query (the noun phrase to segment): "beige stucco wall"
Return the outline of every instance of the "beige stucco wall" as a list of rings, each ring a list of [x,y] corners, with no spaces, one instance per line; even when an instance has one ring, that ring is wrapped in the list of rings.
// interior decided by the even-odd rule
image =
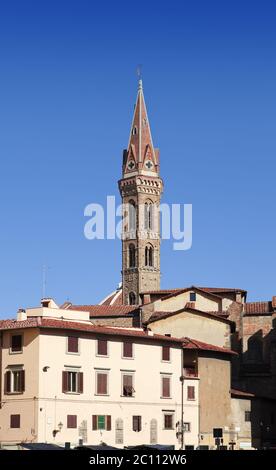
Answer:
[[[154,311],[168,311],[168,312],[180,310],[180,309],[184,308],[188,301],[190,303],[190,292],[194,292],[191,290],[171,297],[164,300],[160,299],[153,303]],[[196,309],[204,311],[217,311],[219,305],[221,301],[220,299],[216,300],[210,299],[209,297],[202,295],[197,292],[196,295],[196,300],[194,303]]]
[[[34,329],[25,329],[24,332],[20,330],[3,331],[2,365],[1,370],[2,377],[1,383],[2,406],[0,410],[0,442],[17,442],[23,440],[32,441],[37,439],[37,402],[35,398],[38,396],[38,378],[39,356],[39,351],[38,330]],[[4,376],[9,366],[24,365],[25,373],[25,381],[26,385],[25,392],[21,394],[4,394]],[[10,338],[12,334],[21,334],[23,333],[23,353],[10,353]],[[10,429],[10,414],[21,414],[21,429]]]
[[[243,448],[245,449],[251,447],[251,422],[245,422],[245,411],[251,411],[251,400],[243,398],[231,398],[231,415],[229,418],[230,424],[229,431],[233,440],[237,443],[236,449]]]
[[[229,418],[231,414],[230,375],[230,358],[226,355],[219,357],[213,357],[206,353],[205,357],[199,357],[198,366],[200,381],[199,397],[200,405],[200,444],[215,447],[215,442],[213,438],[213,428],[220,428],[229,427]],[[224,443],[227,444],[229,437],[226,433]]]
[[[230,347],[230,327],[228,323],[218,320],[215,318],[204,316],[196,313],[188,312],[181,312],[175,315],[150,323],[149,326],[153,332],[161,334],[170,334],[174,337],[188,337],[218,346],[223,347]]]
[[[10,357],[5,347],[3,353],[3,367],[11,362],[24,365],[26,376],[26,391],[21,395],[4,397],[4,405],[0,411],[0,443],[27,441],[63,443],[67,441],[77,445],[81,433],[79,429],[67,429],[67,414],[78,415],[78,428],[82,423],[87,422],[87,443],[98,444],[103,441],[108,444],[120,447],[115,440],[115,423],[118,418],[122,418],[124,423],[124,441],[122,445],[135,445],[150,442],[150,421],[156,418],[158,425],[158,443],[171,444],[179,448],[179,443],[176,436],[176,427],[172,430],[163,430],[163,411],[174,411],[174,424],[181,419],[181,383],[179,379],[181,372],[181,348],[171,348],[171,362],[162,362],[162,346],[154,341],[138,340],[134,345],[134,359],[122,359],[122,340],[117,337],[109,337],[109,354],[107,358],[96,357],[96,337],[89,334],[80,334],[80,354],[67,354],[67,336],[65,330],[43,330],[38,338],[35,331],[26,329],[24,333],[26,345],[22,354]],[[184,422],[191,422],[191,432],[185,433],[185,444],[196,446],[198,441],[198,380],[193,380],[197,399],[193,401],[187,401],[187,383],[184,389]],[[62,372],[67,367],[78,368],[84,375],[84,394],[62,394]],[[109,370],[109,396],[95,396],[95,372],[97,368]],[[134,372],[135,397],[121,397],[121,383],[123,371]],[[92,431],[92,414],[112,415],[112,431]],[[171,380],[172,397],[168,399],[161,398],[161,373],[170,374]],[[142,431],[137,433],[132,430],[132,415],[142,415]],[[10,414],[21,414],[21,429],[10,429]],[[58,428],[58,423],[62,423],[62,429],[54,439],[53,430]],[[44,366],[48,367],[47,372],[43,371]]]

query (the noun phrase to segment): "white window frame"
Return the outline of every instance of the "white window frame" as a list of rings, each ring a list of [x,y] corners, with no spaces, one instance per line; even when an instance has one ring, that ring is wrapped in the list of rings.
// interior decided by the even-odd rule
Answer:
[[[172,399],[172,374],[168,373],[165,373],[161,372],[160,375],[160,398],[163,399],[168,399],[168,400]],[[168,397],[164,397],[163,394],[163,378],[169,378],[170,380],[170,396]]]
[[[163,411],[163,430],[168,431],[173,431],[175,428],[175,411],[171,411],[167,410],[169,411]],[[172,417],[172,427],[170,428],[166,428],[165,425],[165,416],[167,415],[171,415]]]
[[[134,360],[135,358],[135,343],[133,341],[129,341],[125,340],[126,341],[122,341],[121,352],[121,358],[125,360]],[[124,343],[132,343],[132,357],[125,357],[124,354]]]
[[[109,396],[109,374],[110,370],[108,369],[102,369],[98,368],[100,369],[95,369],[95,395],[98,396]],[[97,376],[99,374],[106,374],[107,376],[107,392],[106,394],[102,394],[98,393],[97,388],[98,381]]]
[[[18,354],[22,354],[23,353],[24,345],[24,334],[22,333],[11,333],[13,334],[10,334],[9,342],[10,340],[9,347],[9,354],[14,355]],[[21,336],[22,340],[22,346],[20,351],[13,351],[12,348],[12,337],[14,336]]]
[[[121,397],[126,398],[135,398],[136,391],[135,386],[135,371],[131,370],[133,371],[125,370],[121,370]],[[128,375],[132,376],[132,386],[134,390],[132,396],[125,396],[123,392],[123,377],[124,375]]]
[[[110,350],[109,352],[110,347],[109,345],[110,341],[106,340],[107,344],[107,355],[103,355],[98,353],[98,343],[99,339],[96,339],[95,344],[95,356],[101,358],[109,358],[109,354]]]

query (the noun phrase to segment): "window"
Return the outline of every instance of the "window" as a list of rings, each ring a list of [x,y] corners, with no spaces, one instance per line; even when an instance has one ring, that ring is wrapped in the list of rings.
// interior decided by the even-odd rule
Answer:
[[[5,392],[6,394],[11,393],[23,393],[25,390],[25,371],[22,369],[11,369],[13,370],[8,370],[5,374]]]
[[[193,386],[188,386],[187,389],[187,399],[190,400],[195,400],[195,387]]]
[[[107,340],[102,340],[102,339],[97,341],[97,355],[102,356],[106,356],[108,355],[108,351]]]
[[[70,353],[75,353],[75,354],[79,353],[79,338],[76,336],[68,336],[67,341],[67,352]]]
[[[123,342],[123,358],[133,358],[133,343],[131,342]]]
[[[136,432],[140,432],[142,429],[142,417],[137,415],[135,416],[133,416],[133,431]]]
[[[251,420],[251,412],[249,411],[245,411],[245,422],[250,422]]]
[[[137,135],[137,128],[135,125],[132,130],[132,134],[135,135]]]
[[[110,431],[111,429],[111,416],[109,415],[93,415],[92,418],[92,430],[103,430]]]
[[[168,346],[162,346],[162,361],[166,361],[169,362],[170,360],[170,347]]]
[[[173,420],[174,416],[173,413],[165,413],[164,416],[164,429],[167,430],[172,430],[173,428]]]
[[[129,295],[129,305],[135,305],[136,303],[136,297],[134,292],[130,292]]]
[[[63,393],[83,393],[83,373],[78,371],[63,371],[62,376],[62,389]]]
[[[190,432],[191,430],[191,423],[187,422],[184,422],[183,425],[183,431],[186,432]]]
[[[77,428],[77,415],[67,415],[67,428]]]
[[[10,428],[20,428],[20,415],[18,414],[13,414],[15,415],[10,415]]]
[[[164,398],[171,398],[171,378],[172,377],[163,375],[162,377],[161,375],[161,397]]]
[[[129,247],[129,266],[130,268],[134,268],[136,265],[136,252],[134,244],[130,244]]]
[[[14,353],[18,353],[22,352],[23,344],[23,336],[21,335],[12,335],[11,337],[11,341],[10,352]]]
[[[136,208],[135,203],[132,199],[128,204],[128,215],[129,215],[128,219],[129,231],[133,231],[136,230]]]
[[[96,374],[96,394],[99,395],[107,395],[108,393],[108,373],[103,371],[97,371]]]
[[[190,292],[190,300],[191,302],[195,302],[196,300],[196,293],[194,292]]]
[[[133,385],[133,374],[128,373],[124,373],[122,376],[122,395],[125,397],[133,397],[135,391]]]
[[[145,230],[152,230],[153,214],[153,204],[151,203],[145,203],[144,208],[144,226]]]
[[[145,266],[152,267],[153,267],[153,248],[150,246],[146,246],[145,251]]]

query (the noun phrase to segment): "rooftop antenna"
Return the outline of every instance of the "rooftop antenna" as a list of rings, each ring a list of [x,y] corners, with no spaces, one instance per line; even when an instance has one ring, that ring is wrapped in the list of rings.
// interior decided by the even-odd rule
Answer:
[[[46,293],[47,281],[47,277],[49,266],[45,264],[43,264],[42,267],[42,298],[46,298]]]

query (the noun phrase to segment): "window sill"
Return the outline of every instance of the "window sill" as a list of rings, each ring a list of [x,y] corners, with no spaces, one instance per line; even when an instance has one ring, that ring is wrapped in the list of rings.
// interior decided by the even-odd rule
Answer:
[[[17,351],[15,351],[9,350],[9,353],[10,355],[23,354],[23,350]]]
[[[160,399],[172,399],[171,395],[170,397],[168,397],[160,396]]]
[[[23,395],[24,392],[23,391],[21,392],[6,392],[5,395],[10,395],[8,396],[13,395]]]
[[[111,356],[107,355],[103,355],[97,354],[94,356],[101,358],[108,358]]]
[[[99,394],[95,393],[94,396],[107,397],[111,396],[108,394]]]
[[[72,392],[68,391],[66,392],[62,392],[66,395],[80,395],[83,393],[79,392]]]
[[[79,356],[80,356],[80,352],[74,352],[66,351],[66,354],[70,355]]]
[[[135,398],[135,396],[134,395],[130,396],[120,395],[121,398]]]

